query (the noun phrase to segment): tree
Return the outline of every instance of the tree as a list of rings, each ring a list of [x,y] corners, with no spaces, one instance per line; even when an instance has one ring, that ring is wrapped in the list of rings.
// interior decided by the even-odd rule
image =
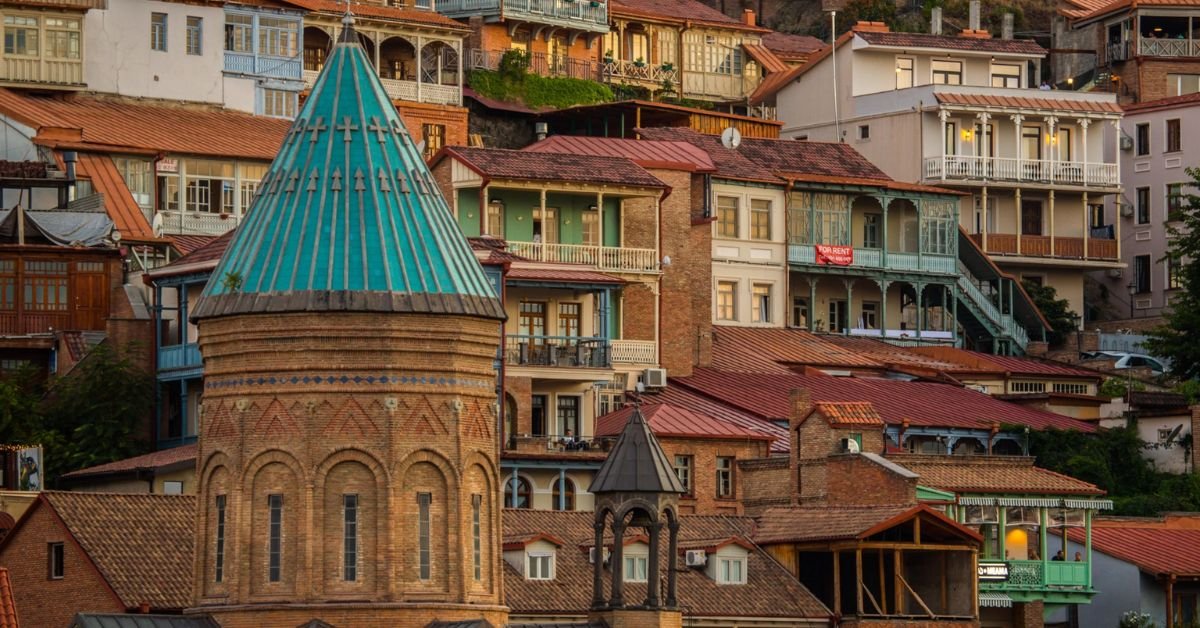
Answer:
[[[1051,325],[1051,330],[1047,339],[1050,345],[1054,346],[1061,345],[1067,335],[1076,331],[1076,322],[1079,318],[1078,314],[1070,310],[1069,301],[1057,298],[1057,292],[1053,287],[1041,285],[1024,280],[1022,285],[1036,306]]]
[[[1200,329],[1200,198],[1195,194],[1185,194],[1181,200],[1177,223],[1169,225],[1171,247],[1162,261],[1176,266],[1181,288],[1171,302],[1165,316],[1165,324],[1151,331],[1145,346],[1151,354],[1171,360],[1171,373],[1182,380],[1200,379],[1200,334],[1195,333]],[[1190,168],[1186,171],[1192,180],[1191,189],[1200,189],[1200,168]]]

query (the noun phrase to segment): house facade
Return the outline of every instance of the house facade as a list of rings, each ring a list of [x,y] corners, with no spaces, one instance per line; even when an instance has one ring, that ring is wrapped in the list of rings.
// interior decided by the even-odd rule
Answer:
[[[1039,90],[1037,78],[1047,52],[1032,41],[993,39],[985,32],[967,31],[958,36],[890,32],[883,24],[862,23],[793,74],[772,96],[784,123],[783,138],[846,141],[896,180],[947,187],[965,193],[959,204],[958,223],[998,267],[1022,280],[1052,286],[1078,312],[1084,312],[1084,275],[1093,270],[1120,269],[1120,223],[1106,218],[1103,207],[1107,199],[1120,191],[1120,170],[1116,155],[1117,126],[1121,113],[1112,94]],[[812,100],[813,89],[829,90],[831,98]]]
[[[107,3],[102,0],[72,0],[35,7],[26,2],[10,1],[0,4],[0,16],[5,22],[6,44],[0,56],[0,85],[7,87],[27,87],[46,90],[79,90],[87,87],[85,63],[90,61],[85,24],[89,13],[103,11]]]

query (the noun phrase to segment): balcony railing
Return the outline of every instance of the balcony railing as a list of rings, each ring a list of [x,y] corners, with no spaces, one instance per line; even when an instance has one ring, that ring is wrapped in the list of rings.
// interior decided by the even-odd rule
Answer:
[[[294,79],[298,80],[302,78],[302,61],[298,58],[286,57],[261,56],[248,53],[225,51],[225,71],[235,73],[269,77],[283,79]]]
[[[1140,56],[1171,57],[1195,57],[1200,56],[1200,41],[1185,39],[1161,39],[1142,37],[1138,41],[1138,51]]]
[[[988,253],[1042,257],[1053,257],[1069,259],[1116,260],[1119,256],[1119,248],[1116,239],[1085,238],[1081,237],[1035,235],[1023,234],[1019,236],[1012,234],[988,232],[985,247],[981,234],[972,234],[971,238]]]
[[[452,17],[468,17],[474,15],[498,15],[502,13],[505,18],[551,24],[600,32],[608,30],[608,14],[606,1],[576,0],[437,0],[437,11]]]
[[[222,235],[238,226],[241,217],[233,214],[217,214],[204,212],[184,211],[159,211],[158,214],[161,218],[162,232],[169,235]]]
[[[195,368],[202,367],[202,360],[198,344],[194,343],[186,344],[163,346],[158,349],[158,370],[162,371]]]
[[[657,353],[657,343],[653,341],[625,340],[610,340],[612,364],[654,365],[658,364]]]
[[[963,263],[957,263],[959,275],[957,282],[959,289],[969,302],[975,306],[997,334],[1003,335],[1013,339],[1023,351],[1028,345],[1029,339],[1027,331],[1009,314],[1004,314],[995,304],[990,296],[985,294],[979,287],[979,282]]]
[[[878,249],[854,248],[851,267],[868,268],[885,268],[891,270],[954,274],[956,270],[956,260],[954,256],[929,253],[922,254],[887,251],[885,265],[882,252]],[[788,258],[790,263],[805,264],[815,264],[815,246],[803,244],[789,244],[788,249]]]
[[[15,83],[31,83],[83,87],[83,64],[81,60],[48,59],[41,57],[20,57],[8,55],[0,59],[0,80]]]
[[[1106,59],[1108,63],[1123,61],[1127,60],[1130,56],[1130,42],[1108,42],[1105,47]]]
[[[925,179],[930,180],[970,180],[1113,187],[1119,185],[1118,164],[1070,161],[1037,160],[957,155],[925,158]]]
[[[570,244],[535,243],[509,241],[509,251],[535,261],[565,263],[592,266],[602,270],[641,273],[652,273],[660,271],[657,252],[653,249],[647,249]]]
[[[609,368],[611,363],[608,339],[596,337],[509,335],[506,339],[505,355],[506,363],[515,366],[557,367],[574,368]]]
[[[1089,562],[1061,561],[1007,560],[1009,577],[1006,582],[979,582],[980,588],[986,590],[1018,590],[1037,591],[1052,588],[1076,588],[1083,589],[1088,586],[1088,576],[1091,567]]]
[[[549,55],[545,53],[536,52],[528,55],[527,59],[529,72],[543,76],[566,77],[597,81],[601,79],[601,64],[590,59],[573,58],[561,55]],[[466,59],[467,69],[495,71],[499,69],[501,60],[506,50],[490,50],[470,49]]]
[[[380,78],[386,93],[391,99],[413,102],[420,102],[434,104],[461,105],[461,88],[457,85],[445,85],[425,82],[419,84],[415,81]],[[315,81],[319,71],[311,70],[303,70],[303,77],[305,86],[311,88]]]
[[[678,80],[678,70],[672,65],[666,64],[660,65],[650,64],[643,62],[614,60],[603,65],[603,73],[605,78],[615,78],[629,80],[639,80],[653,83],[657,86],[668,80],[674,85]]]

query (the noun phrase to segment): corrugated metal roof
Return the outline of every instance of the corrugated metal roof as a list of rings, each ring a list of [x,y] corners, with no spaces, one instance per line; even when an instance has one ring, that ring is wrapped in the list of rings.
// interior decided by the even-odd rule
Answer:
[[[789,394],[794,389],[807,389],[814,402],[831,401],[870,401],[888,425],[898,425],[907,420],[914,426],[990,429],[993,423],[1028,426],[1032,429],[1054,428],[1093,432],[1095,427],[1083,421],[995,399],[985,394],[949,384],[852,377],[834,377],[819,375],[733,373],[707,369],[696,369],[690,377],[671,379],[672,385],[684,387],[768,420],[787,420],[791,410]]]
[[[195,310],[194,318],[258,312],[319,311],[414,312],[504,318],[503,308],[371,64],[352,32],[343,32],[316,81],[276,159],[269,168],[245,220],[213,273],[219,280],[209,282]]]
[[[709,416],[721,421],[759,433],[771,438],[771,454],[787,453],[790,448],[788,431],[785,426],[759,417],[701,395],[683,387],[670,386],[660,391],[645,394],[643,398],[656,403],[669,404]]]
[[[975,107],[991,107],[1027,110],[1033,109],[1093,113],[1106,113],[1121,114],[1123,109],[1114,101],[1077,100],[1064,98],[1050,98],[1027,96],[1015,96],[967,93],[935,92],[935,97],[940,104],[959,105]]]
[[[591,482],[588,491],[595,494],[632,492],[637,493],[667,493],[682,494],[686,492],[645,419],[636,407],[624,425],[617,441]]]
[[[1093,549],[1133,564],[1143,571],[1153,575],[1168,575],[1192,577],[1200,577],[1200,529],[1187,529],[1153,526],[1137,527],[1094,525],[1092,530]],[[1071,529],[1071,540],[1083,543],[1082,531]]]
[[[791,328],[757,328],[726,326],[720,326],[713,329],[713,365],[714,370],[754,373],[768,372],[785,373],[792,372],[785,365],[807,365],[825,367],[854,368],[882,370],[885,365],[852,349],[845,349],[831,342],[827,342],[824,337],[803,330]]]
[[[652,188],[666,188],[665,184],[630,159],[586,154],[546,153],[521,150],[469,147],[450,147],[443,150],[443,155],[448,155],[458,159],[471,168],[485,176],[502,179],[555,181],[634,186]],[[435,164],[442,158],[434,159]]]
[[[108,155],[80,152],[78,156],[78,175],[90,180],[95,190],[103,195],[105,210],[124,239],[133,242],[155,242],[159,240],[154,234],[153,230],[141,208],[137,205],[123,178]]]
[[[641,406],[641,411],[656,436],[663,437],[771,440],[771,436],[759,431],[740,426],[694,410],[667,403],[652,403]],[[635,409],[630,405],[596,419],[595,434],[599,437],[609,437],[618,435],[624,428]]]
[[[758,62],[769,73],[785,72],[790,67],[777,57],[772,50],[761,44],[751,44],[743,43],[743,47],[751,58]]]
[[[591,284],[600,283],[625,284],[624,280],[615,276],[593,271],[564,269],[536,268],[513,266],[505,276],[506,280],[539,281],[575,283],[587,283]]]
[[[698,147],[685,141],[659,141],[644,139],[640,140],[583,136],[555,135],[526,147],[522,150],[536,152],[589,155],[627,158],[645,168],[677,169],[698,172],[716,171],[716,168],[708,154]]]

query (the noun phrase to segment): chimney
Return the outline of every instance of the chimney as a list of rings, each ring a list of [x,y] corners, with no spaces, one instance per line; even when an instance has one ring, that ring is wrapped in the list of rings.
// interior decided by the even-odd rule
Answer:
[[[1011,12],[1003,14],[1002,29],[1002,39],[1007,40],[1013,39],[1014,33],[1014,16]]]
[[[942,35],[943,19],[942,15],[943,11],[941,6],[937,6],[932,8],[931,12],[930,33],[934,35]]]
[[[790,450],[789,457],[791,501],[793,505],[800,503],[805,492],[804,482],[807,478],[811,490],[813,482],[812,474],[805,471],[806,461],[802,460],[799,433],[800,422],[810,414],[814,408],[809,390],[805,389],[795,389],[790,392],[789,438]],[[821,460],[814,463],[823,467],[825,461]]]
[[[814,408],[811,398],[810,392],[806,389],[794,389],[790,395],[790,402],[791,410],[789,422],[794,424],[808,416]]]
[[[139,614],[150,614],[150,604],[147,602],[141,602],[138,607]]]
[[[971,0],[969,4],[969,30],[974,31],[979,31],[981,22],[980,16],[981,10],[981,5],[980,0]]]
[[[756,26],[756,14],[754,10],[749,8],[745,8],[743,12],[743,20],[746,25],[751,26]]]

